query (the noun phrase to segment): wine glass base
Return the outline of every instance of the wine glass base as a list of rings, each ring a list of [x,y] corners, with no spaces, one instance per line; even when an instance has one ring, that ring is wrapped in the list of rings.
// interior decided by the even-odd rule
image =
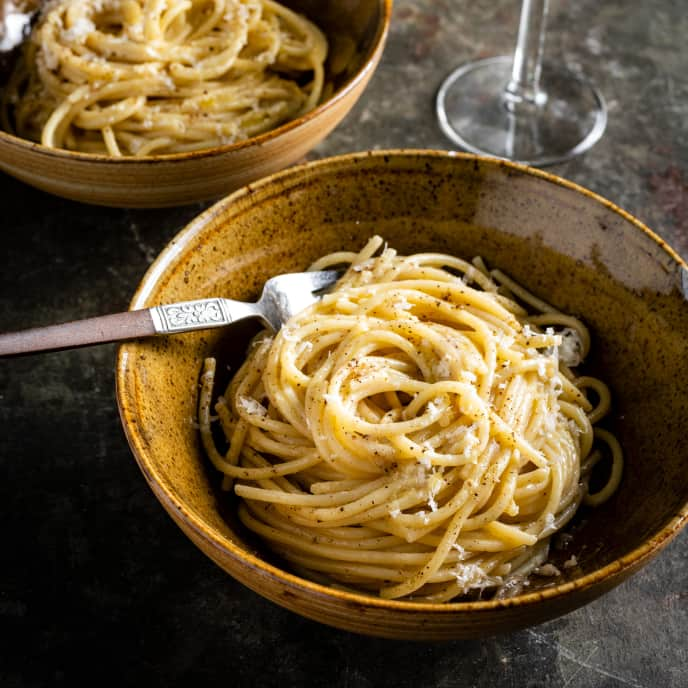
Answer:
[[[438,93],[436,107],[440,126],[449,139],[465,150],[535,166],[545,166],[565,161],[586,151],[597,142],[604,132],[607,121],[607,110],[603,97],[592,85],[566,69],[556,69],[543,64],[541,86],[547,97],[544,105],[510,111],[504,100],[505,89],[511,77],[512,57],[495,57],[467,64],[452,72],[443,83]]]

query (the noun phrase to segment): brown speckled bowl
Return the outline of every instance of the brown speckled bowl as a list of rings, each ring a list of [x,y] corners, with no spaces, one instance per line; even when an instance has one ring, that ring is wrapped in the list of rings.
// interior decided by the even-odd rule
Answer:
[[[329,53],[326,65],[326,83],[333,88],[333,94],[312,111],[269,132],[239,143],[211,148],[191,153],[120,158],[103,155],[83,154],[49,148],[11,135],[0,130],[0,170],[42,190],[77,201],[110,206],[135,207],[173,206],[219,197],[243,185],[297,162],[332,130],[352,108],[366,87],[382,55],[391,16],[392,0],[355,0],[349,3],[338,0],[281,0],[283,4],[306,15],[324,31],[329,40]]]
[[[688,448],[684,435],[688,406],[688,271],[682,260],[639,222],[598,196],[548,174],[506,163],[462,155],[411,151],[353,155],[295,168],[241,190],[209,209],[177,236],[147,273],[132,303],[134,308],[199,296],[224,295],[239,299],[253,299],[268,276],[300,269],[325,252],[360,248],[371,234],[379,233],[401,252],[436,250],[467,257],[480,254],[562,309],[582,316],[592,329],[594,353],[590,366],[609,382],[614,396],[614,425],[626,452],[625,476],[615,497],[601,508],[581,512],[574,522],[572,543],[558,557],[576,556],[579,565],[543,587],[533,584],[531,592],[510,599],[436,605],[389,601],[328,589],[278,568],[236,524],[231,497],[217,490],[218,478],[203,457],[194,420],[202,358],[211,353],[232,357],[246,340],[233,329],[125,344],[117,362],[117,396],[129,443],[149,484],[170,515],[197,546],[235,578],[271,600],[308,617],[348,630],[388,637],[418,639],[470,638],[535,624],[573,610],[615,586],[645,564],[671,540],[688,519]]]

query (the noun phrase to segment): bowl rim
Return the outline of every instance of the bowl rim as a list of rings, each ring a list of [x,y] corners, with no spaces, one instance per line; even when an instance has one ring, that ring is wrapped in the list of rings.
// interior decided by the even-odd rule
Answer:
[[[126,343],[118,348],[116,366],[116,388],[117,402],[124,431],[137,463],[154,493],[169,513],[179,519],[213,550],[230,556],[242,564],[311,595],[333,598],[348,605],[365,606],[403,613],[426,612],[445,614],[468,613],[493,613],[515,607],[530,606],[546,600],[558,600],[574,590],[589,590],[606,581],[621,581],[651,559],[673,539],[688,522],[688,500],[665,525],[628,553],[592,572],[563,583],[503,599],[436,603],[386,599],[353,591],[337,589],[308,580],[268,562],[213,530],[201,517],[166,488],[167,481],[148,464],[138,424],[131,421],[136,412],[129,406],[125,392],[129,354]],[[167,268],[184,249],[224,209],[264,188],[292,178],[296,180],[323,171],[330,173],[369,158],[393,159],[425,158],[463,160],[522,173],[580,194],[623,218],[669,255],[678,267],[683,269],[683,283],[688,285],[688,263],[660,237],[634,216],[598,194],[580,185],[546,171],[501,159],[461,152],[423,149],[389,149],[342,154],[300,164],[280,171],[240,188],[212,205],[193,219],[168,243],[145,273],[131,301],[130,309],[146,307],[146,300]],[[683,290],[688,301],[688,286]]]
[[[363,82],[374,68],[381,57],[389,31],[391,20],[393,0],[375,0],[380,14],[375,33],[360,68],[331,96],[311,110],[299,116],[261,134],[233,143],[185,152],[154,155],[117,157],[101,154],[72,151],[60,148],[51,148],[40,143],[28,140],[0,129],[0,141],[19,148],[31,154],[39,154],[50,158],[54,157],[65,161],[86,162],[105,164],[127,165],[177,162],[202,158],[213,158],[265,145],[278,137],[308,125],[314,119],[334,108]]]

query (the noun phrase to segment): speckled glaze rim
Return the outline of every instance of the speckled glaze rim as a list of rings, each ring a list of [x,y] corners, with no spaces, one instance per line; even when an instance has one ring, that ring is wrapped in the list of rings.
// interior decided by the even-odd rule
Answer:
[[[621,581],[639,568],[668,544],[688,522],[688,501],[668,523],[639,547],[599,569],[574,580],[537,591],[518,595],[511,598],[480,601],[435,603],[389,600],[332,588],[307,580],[273,565],[214,532],[197,513],[191,510],[166,489],[166,480],[147,463],[137,424],[131,420],[136,415],[123,394],[128,366],[126,344],[118,350],[116,370],[117,401],[124,429],[140,468],[157,497],[171,513],[175,513],[214,550],[230,555],[244,564],[317,597],[335,598],[344,603],[402,612],[430,612],[443,615],[470,612],[488,612],[520,606],[534,605],[545,600],[561,598],[573,591],[588,589],[603,582]],[[240,189],[214,204],[194,219],[174,237],[146,272],[130,304],[131,309],[144,307],[160,278],[190,242],[226,207],[258,190],[294,177],[305,177],[321,170],[332,171],[340,170],[367,158],[408,158],[457,159],[515,171],[573,191],[586,197],[622,217],[668,254],[683,269],[684,283],[688,283],[688,264],[663,240],[639,220],[601,196],[583,187],[548,172],[500,159],[450,151],[394,149],[347,154],[298,165],[274,174]]]
[[[211,158],[254,147],[259,147],[288,132],[302,127],[323,113],[333,108],[363,81],[370,71],[374,69],[383,52],[390,26],[393,0],[378,0],[380,19],[369,49],[359,70],[353,75],[330,97],[312,110],[300,116],[262,134],[239,142],[181,153],[141,156],[142,157],[125,156],[118,158],[102,154],[86,153],[48,147],[0,130],[0,140],[48,158],[57,158],[65,160],[123,165],[133,165],[139,163],[173,162],[202,158]]]

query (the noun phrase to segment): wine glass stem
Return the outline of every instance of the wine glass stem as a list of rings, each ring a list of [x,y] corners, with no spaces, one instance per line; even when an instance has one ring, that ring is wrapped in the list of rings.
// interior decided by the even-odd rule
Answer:
[[[514,54],[512,71],[510,80],[506,87],[504,95],[504,102],[508,110],[516,114],[521,110],[529,110],[542,107],[547,99],[547,95],[540,86],[540,81],[545,34],[545,26],[549,0],[523,0],[516,46]]]

